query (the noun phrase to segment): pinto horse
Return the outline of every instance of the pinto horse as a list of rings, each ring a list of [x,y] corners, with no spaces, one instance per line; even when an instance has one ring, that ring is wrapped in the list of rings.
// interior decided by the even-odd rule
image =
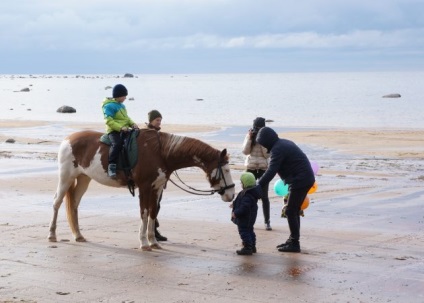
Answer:
[[[132,178],[139,191],[139,199],[141,222],[139,233],[140,246],[142,250],[152,250],[152,248],[161,248],[155,237],[154,230],[158,201],[164,187],[172,172],[179,169],[189,167],[200,167],[205,173],[213,192],[220,193],[222,201],[229,202],[234,198],[235,190],[230,171],[226,149],[220,151],[197,139],[146,129],[142,129],[136,139],[138,148],[138,160],[132,171]],[[48,240],[56,243],[56,228],[59,209],[65,197],[68,223],[76,241],[82,242],[86,241],[80,231],[78,220],[78,206],[92,179],[103,185],[114,187],[127,187],[127,178],[123,172],[118,170],[116,179],[111,179],[107,173],[109,146],[100,141],[102,133],[94,131],[80,131],[70,135],[61,143],[58,154],[59,174],[59,180],[53,206],[53,217],[50,223]]]

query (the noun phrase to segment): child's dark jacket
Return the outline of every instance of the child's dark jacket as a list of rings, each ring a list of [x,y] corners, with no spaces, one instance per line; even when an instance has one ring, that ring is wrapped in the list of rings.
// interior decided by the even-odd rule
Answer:
[[[247,226],[253,222],[254,223],[256,219],[257,214],[258,206],[257,204],[258,200],[261,196],[260,188],[256,187],[252,187],[244,190],[239,193],[233,203],[233,211],[236,217],[236,218],[231,220],[239,226]]]

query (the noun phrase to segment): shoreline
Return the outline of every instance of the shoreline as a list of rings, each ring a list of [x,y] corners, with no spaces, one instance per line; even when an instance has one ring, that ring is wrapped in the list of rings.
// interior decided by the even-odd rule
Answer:
[[[343,154],[362,154],[374,157],[403,158],[420,159],[424,158],[424,145],[422,141],[424,137],[424,130],[418,129],[380,129],[374,128],[370,129],[362,128],[336,128],[310,129],[312,130],[295,128],[295,130],[276,128],[280,138],[285,138],[293,141],[297,144],[324,149],[331,149]],[[103,123],[58,122],[40,121],[26,121],[0,120],[0,144],[10,138],[24,144],[49,144],[48,141],[59,142],[74,131],[91,129],[92,130],[103,131],[104,127]],[[220,145],[226,144],[235,146],[242,144],[246,132],[245,127],[233,126],[199,125],[181,124],[164,124],[161,131],[196,137],[202,140]],[[37,127],[47,132],[54,132],[54,129],[49,129],[49,125],[55,125],[64,135],[57,134],[46,141],[41,132],[37,132]],[[33,130],[33,136],[27,137],[29,129]]]

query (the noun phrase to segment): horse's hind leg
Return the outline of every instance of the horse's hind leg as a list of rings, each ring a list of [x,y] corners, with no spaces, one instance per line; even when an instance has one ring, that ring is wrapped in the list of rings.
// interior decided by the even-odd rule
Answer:
[[[85,242],[86,240],[80,232],[78,216],[78,208],[82,197],[85,193],[88,187],[91,180],[92,179],[85,175],[81,175],[77,177],[77,182],[73,192],[73,199],[70,209],[68,206],[68,212],[71,211],[73,212],[73,215],[69,216],[68,217],[69,222],[74,235],[75,240],[78,242]]]
[[[58,212],[61,205],[64,197],[69,188],[71,187],[74,181],[74,179],[69,179],[65,181],[64,182],[63,178],[59,178],[59,183],[55,194],[53,206],[53,216],[49,226],[49,233],[48,240],[51,242],[55,242],[57,241],[56,232],[57,222]]]

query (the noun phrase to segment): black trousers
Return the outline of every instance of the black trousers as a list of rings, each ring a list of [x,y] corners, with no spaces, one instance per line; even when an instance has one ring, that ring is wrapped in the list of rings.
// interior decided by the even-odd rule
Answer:
[[[287,218],[290,231],[290,238],[294,240],[299,241],[300,235],[300,217],[299,213],[301,206],[303,202],[306,197],[310,187],[305,188],[297,189],[294,190],[290,189],[288,197],[286,213]]]
[[[122,149],[124,141],[124,137],[120,135],[122,134],[121,133],[116,131],[112,131],[112,132],[108,134],[109,138],[111,142],[111,146],[109,152],[109,164],[117,164],[119,155]]]
[[[267,184],[261,187],[262,191],[262,199],[261,197],[262,203],[262,207],[264,218],[265,223],[269,223],[270,221],[270,202],[268,196],[269,184]],[[247,172],[250,172],[255,176],[256,180],[260,178],[265,172],[265,170],[260,170],[262,169],[257,170],[253,170],[247,169]]]

